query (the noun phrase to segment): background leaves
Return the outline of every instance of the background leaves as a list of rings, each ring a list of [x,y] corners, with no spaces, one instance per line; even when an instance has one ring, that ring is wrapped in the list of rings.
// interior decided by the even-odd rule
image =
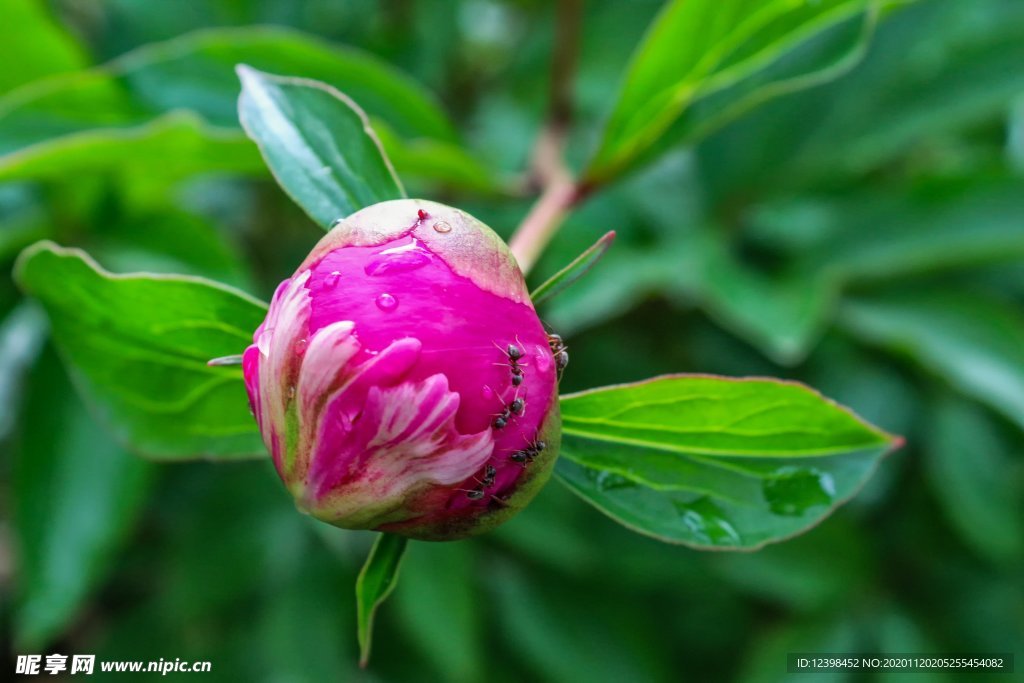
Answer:
[[[700,553],[630,532],[558,485],[548,486],[522,516],[465,546],[412,547],[401,584],[379,616],[370,676],[383,681],[472,678],[475,665],[495,681],[627,677],[645,680],[779,680],[786,651],[848,651],[912,646],[932,651],[1009,651],[1024,643],[1022,568],[1014,537],[1023,485],[1017,419],[997,405],[998,386],[966,382],[963,369],[933,361],[939,347],[969,343],[972,357],[1009,348],[1013,327],[990,326],[987,310],[1017,315],[1024,303],[1019,198],[1022,13],[1018,0],[920,0],[881,14],[864,55],[850,71],[827,83],[734,111],[732,97],[785,75],[811,71],[842,51],[865,25],[857,16],[798,46],[766,70],[691,105],[633,172],[594,194],[574,212],[533,273],[538,285],[613,228],[618,233],[600,266],[539,309],[544,320],[566,337],[572,360],[561,385],[566,392],[678,371],[796,378],[849,406],[908,445],[883,461],[862,491],[828,520],[790,541],[754,553]],[[322,234],[271,182],[257,149],[233,121],[239,88],[233,59],[261,70],[320,79],[354,95],[342,76],[345,56],[387,66],[367,86],[399,79],[458,131],[458,141],[380,96],[357,95],[410,193],[461,206],[507,235],[528,208],[521,179],[548,103],[548,63],[555,42],[553,2],[341,3],[213,0],[188,5],[133,0],[21,2],[0,56],[17,65],[3,79],[43,78],[0,95],[0,259],[9,271],[19,250],[40,238],[84,248],[112,272],[186,272],[231,283],[267,299]],[[36,651],[93,652],[110,659],[212,659],[219,679],[255,681],[351,679],[358,669],[352,584],[373,538],[336,531],[298,516],[267,461],[163,466],[144,503],[104,552],[75,606],[54,615],[48,639]],[[570,165],[585,169],[623,82],[626,65],[664,3],[587,0],[582,25]],[[0,548],[23,546],[12,469],[23,451],[0,429]],[[26,434],[28,405],[18,386],[56,408],[56,379],[17,382],[0,410],[15,434]],[[847,310],[894,314],[922,304],[914,332],[898,339],[857,328]],[[13,595],[27,580],[20,553],[2,589],[1,626],[6,634],[20,621]],[[25,301],[10,277],[0,278],[0,317],[19,311]],[[429,573],[432,591],[454,606],[441,614],[424,599],[411,568]],[[975,318],[969,307],[933,315],[951,299],[983,302]],[[76,446],[89,455],[110,443],[101,432]],[[429,639],[473,629],[474,637],[452,636],[442,652]],[[0,362],[0,386],[16,373]],[[998,351],[998,368],[1015,357]]]

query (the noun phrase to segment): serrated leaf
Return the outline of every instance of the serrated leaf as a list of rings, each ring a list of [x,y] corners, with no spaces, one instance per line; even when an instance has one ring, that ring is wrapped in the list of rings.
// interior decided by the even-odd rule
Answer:
[[[258,145],[279,184],[306,213],[324,228],[364,207],[383,201],[405,197],[404,192],[365,115],[354,102],[341,93],[320,82],[265,74],[245,66],[238,66],[238,72],[243,87],[239,102],[239,116],[245,130]]]
[[[107,570],[115,549],[140,512],[153,471],[151,464],[135,457],[116,444],[89,416],[52,351],[42,355],[33,375],[22,425],[24,430],[12,469],[15,490],[14,523],[18,547],[18,597],[15,625],[20,647],[38,650],[61,633]]]
[[[530,296],[535,306],[542,302],[556,295],[570,286],[589,271],[601,258],[610,247],[615,237],[615,231],[610,231],[604,235],[593,245],[583,252],[571,262],[532,291]]]
[[[693,375],[658,377],[641,383],[601,388],[562,397],[563,424],[562,455],[557,471],[559,478],[586,501],[633,530],[664,540],[700,548],[753,549],[807,530],[858,490],[896,439],[800,384],[768,379],[732,379]]]
[[[21,288],[41,302],[49,315],[53,336],[83,397],[92,404],[122,443],[148,456],[167,460],[193,457],[230,458],[261,456],[266,454],[248,407],[240,367],[208,367],[208,359],[240,352],[251,342],[251,336],[266,314],[265,305],[235,289],[197,277],[144,274],[114,275],[103,270],[81,250],[63,248],[43,241],[22,252],[14,273]]]
[[[373,624],[377,609],[395,588],[401,563],[408,541],[406,537],[393,534],[381,533],[376,540],[358,577],[356,584],[357,634],[360,652],[360,663],[364,668],[368,663],[371,651]]]
[[[684,127],[672,130],[685,111],[701,100],[717,96],[713,109],[722,116],[767,98],[813,85],[853,64],[865,44],[877,12],[877,3],[867,0],[831,0],[795,4],[786,0],[742,0],[723,5],[712,0],[669,0],[634,55],[600,145],[583,177],[588,183],[608,181],[627,170],[669,131],[675,142],[702,128],[710,128],[708,121],[686,122]],[[794,49],[838,27],[843,29],[823,57],[817,54],[810,64],[794,70],[790,65],[778,66]],[[762,74],[774,68],[780,72],[767,77]],[[701,119],[714,118],[714,114],[702,114]]]

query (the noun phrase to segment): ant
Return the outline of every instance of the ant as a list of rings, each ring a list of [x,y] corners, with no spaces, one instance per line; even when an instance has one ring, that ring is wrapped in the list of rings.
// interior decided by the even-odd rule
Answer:
[[[547,336],[550,349],[553,355],[558,374],[558,378],[560,382],[563,373],[569,362],[568,348],[561,336],[555,333],[549,333]]]
[[[515,344],[509,344],[503,349],[495,342],[495,346],[505,354],[508,360],[507,365],[509,365],[511,374],[511,382],[514,387],[518,387],[524,381],[524,374],[522,368],[527,365],[519,362],[523,355],[522,349]],[[507,363],[499,363],[499,365],[504,365]]]
[[[477,480],[480,485],[473,489],[458,489],[465,492],[468,499],[473,500],[480,500],[484,497],[485,493],[484,489],[491,487],[494,484],[497,472],[496,468],[488,463],[485,467],[483,480]]]
[[[515,452],[511,454],[510,459],[514,462],[518,463],[525,467],[527,463],[532,462],[540,453],[546,449],[546,442],[538,439],[531,443],[524,449]]]
[[[497,429],[501,429],[506,426],[513,416],[523,416],[526,404],[523,398],[517,396],[508,404],[503,404],[503,411],[496,416],[492,422],[492,426]]]

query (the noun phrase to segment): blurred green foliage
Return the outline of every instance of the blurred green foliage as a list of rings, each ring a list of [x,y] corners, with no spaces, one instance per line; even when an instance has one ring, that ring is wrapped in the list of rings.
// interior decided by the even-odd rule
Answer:
[[[619,236],[604,262],[540,311],[572,347],[563,389],[573,390],[678,371],[783,376],[808,382],[909,443],[885,460],[863,494],[807,535],[751,554],[701,553],[633,535],[553,485],[522,515],[494,533],[464,544],[411,544],[397,591],[379,615],[369,680],[777,681],[790,651],[1024,651],[1024,441],[1024,5],[1018,0],[920,0],[887,10],[856,67],[825,84],[748,108],[699,138],[648,151],[655,161],[590,199],[569,219],[531,278],[537,285],[612,228]],[[43,238],[86,248],[108,269],[198,274],[236,284],[266,299],[322,233],[276,186],[236,121],[234,63],[364,87],[352,94],[376,122],[409,193],[460,205],[507,236],[530,205],[517,184],[546,113],[555,13],[550,3],[528,0],[274,1],[2,0],[0,109],[0,258],[7,273],[21,248]],[[354,580],[373,535],[335,531],[296,514],[268,462],[152,466],[123,451],[93,419],[48,344],[44,321],[5,276],[0,282],[0,422],[2,630],[16,652],[95,652],[100,659],[209,659],[213,680],[296,681],[347,680],[356,672]],[[599,139],[633,50],[660,8],[658,1],[587,0],[569,157],[582,170]],[[419,86],[412,103],[387,88],[391,77]]]

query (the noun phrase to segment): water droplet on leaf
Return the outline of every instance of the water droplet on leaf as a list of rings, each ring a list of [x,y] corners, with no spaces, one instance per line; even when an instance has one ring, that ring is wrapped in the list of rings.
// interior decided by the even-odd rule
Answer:
[[[764,497],[773,513],[784,516],[801,516],[811,508],[831,505],[835,497],[835,483],[833,477],[816,469],[792,466],[788,466],[779,469],[769,478],[764,481],[762,489]]]
[[[695,541],[717,545],[739,545],[741,541],[740,535],[733,526],[726,518],[724,512],[708,498],[705,496],[689,502],[674,500],[673,504],[680,516],[680,521],[691,533]]]

